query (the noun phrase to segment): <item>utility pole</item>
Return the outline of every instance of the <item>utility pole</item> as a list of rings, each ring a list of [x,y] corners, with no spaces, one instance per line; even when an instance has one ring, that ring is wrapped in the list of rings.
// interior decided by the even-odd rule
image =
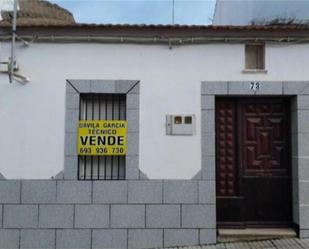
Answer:
[[[14,69],[15,65],[15,49],[16,31],[17,13],[18,0],[14,0],[13,16],[12,25],[12,36],[11,53],[11,58],[9,70],[10,70],[9,75],[9,80],[11,84],[13,80]]]

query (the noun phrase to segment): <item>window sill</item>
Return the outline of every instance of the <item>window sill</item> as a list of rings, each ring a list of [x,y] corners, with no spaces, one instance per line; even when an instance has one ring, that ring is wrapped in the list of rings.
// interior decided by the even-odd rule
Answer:
[[[245,69],[241,71],[243,72],[241,73],[248,74],[267,74],[268,71],[264,69]]]

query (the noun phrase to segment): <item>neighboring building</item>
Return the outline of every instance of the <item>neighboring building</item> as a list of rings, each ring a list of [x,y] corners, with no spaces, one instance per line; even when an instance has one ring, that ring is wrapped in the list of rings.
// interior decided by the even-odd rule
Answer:
[[[216,26],[94,25],[72,24],[50,25],[25,25],[18,25],[16,55],[19,75],[30,78],[30,83],[25,81],[9,83],[6,65],[1,65],[0,86],[0,122],[2,130],[0,141],[0,171],[4,178],[0,182],[0,248],[152,248],[216,243],[217,228],[226,226],[249,227],[258,225],[262,227],[290,227],[295,229],[300,237],[309,237],[309,145],[309,73],[307,69],[309,54],[309,26]],[[10,26],[3,23],[0,30],[1,48],[1,61],[7,61],[10,56]],[[80,128],[95,125],[114,126],[119,128]],[[106,143],[114,144],[116,139],[119,146],[101,146]],[[91,151],[103,155],[87,155]],[[24,47],[24,40],[29,41],[29,45]],[[91,135],[100,133],[100,139]],[[104,155],[109,149],[113,155]],[[85,133],[77,134],[78,129]],[[126,119],[128,126],[125,132]]]
[[[75,22],[73,15],[68,11],[62,8],[55,4],[52,4],[46,1],[42,0],[19,0],[18,3],[18,13],[17,24],[20,25],[24,24],[27,25],[50,25],[55,24],[53,25],[59,24],[57,25],[64,24],[74,24]],[[0,23],[5,24],[10,24],[12,21],[12,17],[13,15],[11,11],[1,11],[1,4],[0,7],[1,15]],[[13,0],[11,0],[12,4],[13,6]]]
[[[305,24],[309,22],[309,1],[303,0],[275,0],[271,1],[261,0],[217,0],[215,10],[213,22],[214,25],[246,25],[257,24],[261,25],[266,24],[279,24],[296,23]]]

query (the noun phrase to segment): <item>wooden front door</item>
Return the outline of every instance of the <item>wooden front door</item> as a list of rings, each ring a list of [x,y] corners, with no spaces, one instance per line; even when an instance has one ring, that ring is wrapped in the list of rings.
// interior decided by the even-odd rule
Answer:
[[[291,170],[289,134],[289,101],[285,99],[267,98],[234,99],[230,98],[219,98],[216,102],[216,181],[217,203],[217,218],[219,226],[237,227],[256,226],[290,226],[291,218]]]

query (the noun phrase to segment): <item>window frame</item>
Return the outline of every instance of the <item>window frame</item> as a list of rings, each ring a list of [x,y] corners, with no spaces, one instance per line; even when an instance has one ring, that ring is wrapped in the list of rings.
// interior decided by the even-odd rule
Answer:
[[[250,42],[244,44],[244,66],[243,73],[267,73],[266,66],[266,48],[265,43],[259,42]],[[256,46],[256,47],[260,46],[262,50],[261,54],[257,53],[259,52],[255,52],[255,57],[256,63],[255,61],[256,66],[251,68],[249,67],[248,66],[248,50],[247,52],[248,46]],[[258,60],[259,55],[263,58],[259,59]],[[260,67],[257,65],[259,64],[263,65]]]

